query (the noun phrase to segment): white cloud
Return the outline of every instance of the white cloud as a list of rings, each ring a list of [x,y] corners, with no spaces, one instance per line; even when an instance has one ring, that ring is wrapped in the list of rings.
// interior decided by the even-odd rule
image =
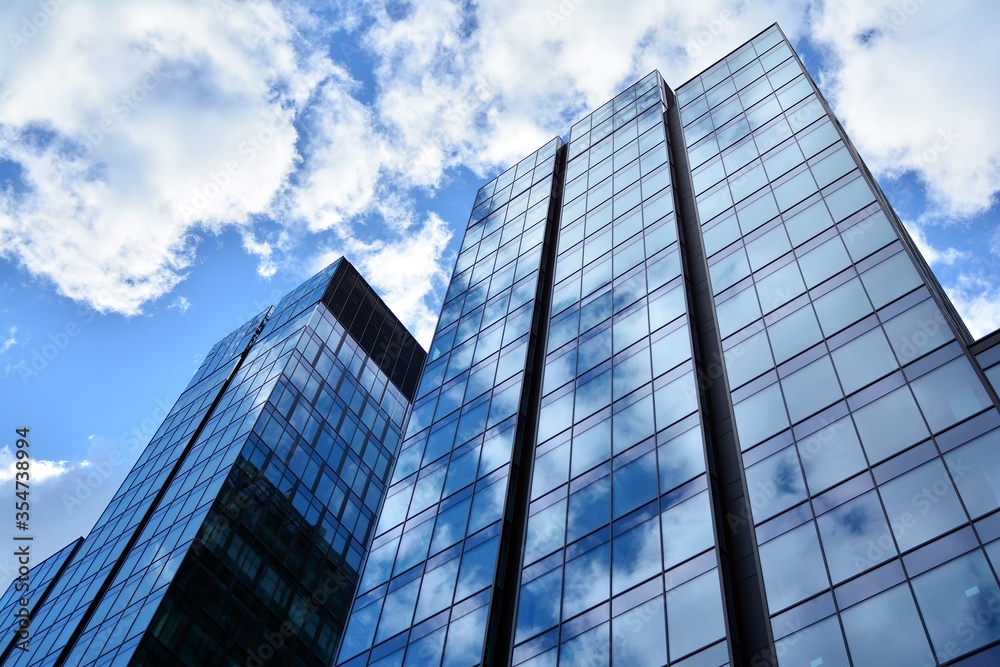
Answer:
[[[389,200],[379,204],[379,215],[386,223],[387,234],[380,240],[365,242],[355,238],[343,238],[337,245],[324,248],[311,261],[312,269],[318,270],[343,255],[353,264],[379,294],[397,317],[404,322],[425,349],[429,347],[437,320],[437,304],[429,302],[429,296],[442,287],[450,276],[448,269],[453,261],[444,254],[452,235],[446,224],[437,214],[430,213],[421,223],[413,220],[406,205],[397,201]]]
[[[948,247],[942,250],[933,246],[927,237],[926,227],[916,223],[905,222],[906,227],[912,239],[928,264],[932,266],[939,265],[951,266],[958,261],[970,258],[969,252],[961,251],[953,247]]]
[[[0,193],[0,240],[8,257],[19,261],[30,273],[51,279],[61,293],[104,311],[138,314],[144,304],[170,291],[182,278],[194,255],[198,230],[220,231],[226,225],[247,226],[251,215],[266,212],[296,163],[294,113],[307,101],[315,85],[333,70],[328,59],[298,56],[294,48],[295,31],[276,7],[262,1],[234,4],[220,15],[211,4],[172,0],[143,3],[80,1],[68,4],[30,41],[0,65],[0,156],[21,165],[26,192]],[[36,6],[33,2],[4,3],[0,16],[5,25]]]
[[[181,314],[185,314],[191,305],[190,301],[184,296],[177,296],[171,303],[167,308],[179,310]]]
[[[29,484],[44,483],[67,473],[71,468],[66,460],[57,461],[28,457]],[[6,445],[0,448],[0,484],[6,484],[15,480],[18,473],[17,462],[26,460],[17,458],[10,446]]]
[[[946,291],[974,337],[979,338],[994,331],[1000,322],[1000,287],[986,273],[961,273],[953,283],[945,286]]]
[[[0,341],[0,354],[4,353],[17,344],[17,340],[16,335],[18,330],[17,326],[12,325],[7,328],[7,336]]]
[[[983,212],[994,203],[1000,184],[1000,134],[993,119],[1000,102],[1000,91],[985,74],[987,64],[1000,61],[1000,44],[992,27],[1000,20],[1000,5],[963,2],[829,0],[816,6],[812,34],[828,51],[830,61],[826,63],[821,85],[867,163],[877,175],[897,175],[913,170],[926,185],[933,208],[930,215],[963,217]]]
[[[968,215],[989,206],[1000,183],[1000,137],[989,121],[1000,98],[968,62],[996,62],[999,47],[982,14],[1000,10],[915,2],[919,10],[894,22],[890,0],[872,4],[854,0],[707,0],[697,3],[619,3],[595,0],[495,0],[476,3],[434,0],[393,8],[368,0],[320,16],[298,2],[199,3],[194,0],[152,0],[146,3],[73,0],[0,65],[0,157],[20,164],[27,191],[0,192],[0,251],[33,274],[50,279],[58,291],[100,310],[132,314],[176,288],[195,257],[201,235],[236,228],[245,251],[258,259],[258,273],[267,278],[298,264],[292,255],[304,247],[347,250],[373,284],[389,291],[411,328],[427,330],[448,260],[441,244],[448,224],[412,203],[439,190],[457,165],[481,174],[512,163],[655,67],[675,87],[777,19],[791,40],[809,34],[828,54],[823,85],[866,159],[881,176],[913,170],[926,182],[936,215]],[[33,0],[0,5],[0,21],[14,26],[38,7]],[[397,267],[367,258],[389,255],[397,248],[429,255]],[[933,262],[948,264],[963,258],[959,251],[937,251],[923,243]],[[374,72],[348,71],[346,66],[372,62]],[[278,222],[266,234],[258,221]],[[358,60],[355,43],[367,52]]]

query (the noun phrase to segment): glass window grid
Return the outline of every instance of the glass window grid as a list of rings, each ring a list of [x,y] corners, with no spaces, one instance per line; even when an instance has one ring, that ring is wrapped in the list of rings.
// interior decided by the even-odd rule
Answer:
[[[896,305],[902,302],[911,301],[907,308],[911,309],[916,308],[922,305],[927,306],[932,315],[930,318],[925,318],[920,322],[923,324],[931,323],[929,325],[910,332],[910,343],[909,347],[912,352],[906,352],[905,340],[906,336],[903,336],[903,343],[898,347],[893,343],[893,348],[899,359],[904,365],[922,357],[933,351],[934,348],[942,344],[952,337],[948,336],[944,337],[944,341],[939,340],[932,343],[928,349],[925,343],[923,349],[919,346],[913,344],[912,338],[918,335],[925,339],[932,339],[934,330],[939,326],[938,321],[940,317],[943,326],[943,319],[937,309],[933,302],[923,296],[918,295],[922,293],[926,295],[925,290],[920,290],[916,293],[909,295],[915,298],[910,300],[908,297],[901,297],[895,304],[891,304],[878,311],[882,322],[892,321],[891,318],[900,314]],[[814,167],[814,175],[818,173],[815,169],[822,167],[824,171],[822,176],[817,176],[816,181],[822,188],[827,182],[831,182],[845,174],[844,167],[838,166],[829,171],[826,170],[826,166],[832,166],[829,161],[834,157],[838,158],[847,151],[835,144],[833,147],[826,148],[831,142],[831,138],[835,138],[835,133],[827,131],[827,128],[832,127],[828,121],[820,120],[811,125],[804,131],[802,131],[796,136],[801,143],[803,138],[809,138],[809,135],[815,135],[818,137],[822,134],[822,139],[818,142],[812,142],[810,137],[810,150],[804,151],[810,166]],[[763,463],[766,458],[763,454],[757,454],[755,452],[763,452],[772,458],[778,454],[769,454],[768,452],[772,450],[783,452],[792,452],[794,465],[797,469],[799,465],[798,457],[802,455],[801,446],[803,445],[791,446],[792,439],[788,438],[783,440],[783,436],[780,434],[772,438],[771,442],[782,442],[781,449],[775,450],[776,445],[769,448],[768,442],[757,446],[756,450],[751,450],[746,454],[756,454],[755,456],[745,459],[753,461],[755,465],[757,461]],[[690,92],[684,94],[683,90],[679,91],[678,96],[679,102],[686,106],[682,110],[682,116],[689,119],[690,110],[697,110],[699,113],[695,115],[708,111],[707,107],[701,107],[701,100],[705,97],[697,97],[701,94],[702,82],[696,80],[690,84],[686,84],[687,88]],[[744,338],[749,334],[753,334],[756,331],[762,331],[766,328],[758,324],[742,330],[746,332],[732,337],[727,347],[730,351],[740,346],[739,339]],[[854,273],[851,271],[846,271],[829,281],[835,285],[844,283],[844,274]],[[794,487],[788,487],[791,478],[786,474],[781,477],[785,490],[796,488]],[[695,182],[698,183],[698,174],[705,172],[710,168],[707,164],[696,169]],[[804,493],[804,487],[799,486],[798,490],[793,492],[805,499],[810,497]],[[754,104],[759,104],[762,109],[767,103],[766,98],[754,100]],[[701,179],[704,184],[698,189],[701,191],[707,189],[711,182],[704,179]],[[801,480],[803,475],[800,468],[794,476]],[[774,492],[778,487],[773,486],[773,482],[771,482],[772,486],[764,490]],[[794,514],[796,510],[789,510],[782,516],[790,516]],[[765,516],[766,521],[773,515],[773,511]],[[855,493],[853,497],[859,497],[863,490]],[[806,504],[811,506],[814,500],[808,499]],[[803,485],[806,481],[796,482],[796,485]],[[715,220],[723,220],[726,216],[720,216]],[[737,293],[741,288],[737,287],[732,290]],[[712,224],[706,227],[712,227],[716,222],[709,220]],[[810,602],[801,604],[801,607],[806,607]],[[753,465],[748,465],[748,471],[755,466]],[[915,305],[913,303],[914,299],[920,302]],[[868,488],[875,488],[870,482]],[[800,502],[800,499],[795,499],[793,503]],[[850,417],[846,417],[847,422],[850,423]],[[855,257],[854,262],[861,258]],[[836,406],[827,411],[835,410]],[[900,455],[896,458],[901,458],[905,455]],[[764,323],[768,321],[765,316]],[[768,365],[763,364],[762,369]],[[869,473],[865,473],[861,476],[863,477]],[[841,340],[841,345],[846,341]],[[964,520],[969,520],[967,515]],[[884,312],[889,316],[883,316]],[[933,317],[935,313],[939,317]],[[743,382],[751,378],[745,378]],[[806,421],[814,421],[814,418]],[[893,551],[893,557],[895,557],[895,551]],[[845,486],[851,482],[841,485]],[[826,514],[823,516],[830,516],[830,514]],[[790,50],[787,55],[791,55]],[[816,155],[816,157],[811,157],[811,155]],[[760,521],[755,521],[755,523],[760,523]],[[791,526],[786,526],[787,530]],[[869,575],[863,575],[863,578]],[[738,245],[742,246],[743,242]],[[797,521],[801,522],[802,518]],[[822,619],[816,618],[817,621]],[[775,59],[775,63],[779,60]],[[695,125],[692,121],[691,125]],[[844,409],[844,413],[848,412]],[[809,443],[806,439],[805,443]],[[938,541],[942,541],[940,537]],[[814,601],[818,598],[813,598]],[[706,142],[710,140],[703,140]]]
[[[114,606],[102,608],[104,613],[94,618],[75,646],[70,658],[86,665],[89,656],[97,656],[106,647],[113,650],[122,638],[112,631],[121,621],[114,611],[135,604],[159,590],[170,583],[170,579],[150,579],[147,572],[163,566],[166,557],[155,556],[169,550],[176,560],[183,557],[223,483],[236,456],[254,445],[242,446],[246,439],[238,436],[223,453],[213,441],[233,414],[244,420],[246,432],[254,424],[256,412],[235,409],[240,397],[266,381],[268,387],[274,387],[277,374],[284,368],[284,378],[270,396],[268,407],[262,413],[275,415],[277,403],[306,389],[311,397],[324,389],[323,376],[310,368],[338,354],[322,366],[338,365],[328,376],[340,386],[330,387],[340,407],[333,411],[345,420],[353,416],[357,422],[352,432],[370,429],[377,413],[383,430],[391,424],[397,435],[380,444],[381,433],[368,436],[364,462],[348,449],[365,442],[367,437],[355,438],[353,443],[344,442],[338,422],[324,435],[317,426],[312,429],[317,445],[302,441],[298,430],[286,422],[286,432],[292,440],[298,439],[295,455],[287,456],[288,467],[274,456],[257,473],[258,478],[288,480],[289,485],[283,489],[303,518],[312,525],[323,525],[329,532],[328,543],[319,546],[320,551],[356,570],[359,566],[384,487],[367,466],[368,460],[381,462],[382,476],[386,475],[399,439],[397,426],[403,414],[389,415],[376,401],[399,392],[323,305],[317,306],[312,314],[312,325],[302,334],[300,329],[283,339],[271,339],[255,348],[217,408],[204,432],[209,435],[194,446],[149,525],[130,555],[130,563],[155,561],[150,568],[123,567],[105,598],[116,599]],[[348,458],[353,458],[351,477],[342,491],[343,504],[330,505],[331,498],[315,498],[312,487],[318,487],[323,477],[344,480]],[[289,344],[297,346],[293,354],[280,357],[287,363],[271,364],[269,374],[259,374],[251,357],[266,357],[269,351],[287,348]],[[328,455],[311,448],[318,445],[326,448],[328,438],[337,438],[341,452],[347,452],[342,461],[323,461]],[[316,470],[307,487],[301,483],[308,460]],[[360,408],[364,401],[351,406],[350,396],[363,394],[369,399],[362,415]],[[137,636],[146,627],[138,622],[133,624],[128,637]],[[310,422],[318,424],[325,419],[309,407]],[[268,449],[263,440],[250,436],[259,451]],[[149,622],[156,605],[152,605],[144,621]],[[210,451],[214,454],[207,462],[201,453]],[[323,340],[313,332],[316,328],[325,333]],[[378,396],[366,393],[380,387]],[[310,360],[303,358],[302,351],[310,352]],[[122,596],[118,591],[129,590],[129,595]],[[365,387],[357,387],[358,380],[365,382]],[[287,409],[298,403],[292,398]],[[269,552],[274,547],[257,546]],[[280,444],[284,437],[271,441]],[[303,462],[296,464],[296,454]],[[358,388],[348,390],[349,384]]]
[[[648,304],[682,285],[679,263],[664,279],[652,273],[652,266],[676,253],[676,224],[672,216],[674,198],[667,179],[658,195],[670,205],[656,211],[651,221],[641,206],[622,212],[611,210],[610,191],[591,203],[589,193],[634,168],[635,154],[605,170],[612,161],[605,149],[592,146],[588,155],[576,158],[576,164],[590,160],[590,172],[600,174],[587,191],[588,172],[581,168],[576,178],[578,195],[564,205],[555,272],[558,278],[552,311],[554,328],[574,310],[583,314],[573,316],[573,328],[549,338],[549,363],[573,358],[576,368],[565,372],[570,384],[559,387],[545,385],[541,418],[544,422],[547,405],[555,412],[565,411],[571,416],[559,433],[536,448],[528,544],[540,542],[532,537],[537,516],[549,516],[553,511],[565,517],[567,501],[598,487],[607,487],[607,516],[575,536],[572,522],[556,530],[570,533],[552,543],[556,553],[534,553],[530,559],[543,558],[537,565],[526,561],[522,584],[530,587],[532,578],[543,572],[537,567],[562,567],[563,552],[568,563],[579,552],[612,548],[611,526],[626,526],[636,521],[636,515],[653,512],[651,502],[662,494],[665,511],[678,502],[677,483],[683,488],[705,489],[704,452],[694,474],[673,481],[663,478],[666,485],[656,493],[658,471],[672,460],[665,446],[657,448],[653,433],[659,430],[665,444],[680,425],[688,429],[697,427],[698,414],[684,413],[679,424],[657,423],[646,437],[610,433],[621,412],[622,424],[633,423],[632,409],[648,404],[649,415],[653,415],[653,393],[677,380],[690,382],[692,397],[695,391],[691,371],[690,335],[686,329],[683,309],[670,315],[668,322],[647,320],[638,338],[628,337],[629,347],[612,347],[614,323],[628,319],[634,313],[646,320]],[[641,507],[612,521],[612,489],[620,487],[619,495],[632,487],[625,478],[641,460],[653,460],[654,491],[649,498],[628,503],[638,502]],[[673,333],[682,334],[687,354],[679,355],[669,369],[660,369],[654,382],[648,345]],[[624,447],[610,447],[603,459],[579,452],[587,461],[576,469],[575,441],[583,445],[588,433],[601,433],[606,427],[608,442],[622,440]],[[682,558],[681,570],[713,552],[711,540]],[[636,364],[645,365],[647,378],[640,382],[624,375],[612,377],[618,368],[627,369]],[[616,294],[635,280],[651,281],[641,286],[638,301]],[[528,654],[535,639],[518,637],[514,653]],[[609,340],[606,350],[596,359],[587,350],[606,336]],[[662,122],[645,132],[639,143],[647,136],[663,140]],[[600,269],[601,263],[627,255],[638,254],[616,266]],[[598,387],[599,402],[581,411],[581,400],[590,406],[591,387]],[[570,286],[583,284],[566,301],[558,294]],[[651,141],[639,161],[663,147]],[[602,279],[587,283],[586,274],[601,271]],[[587,249],[597,242],[602,249],[587,258]],[[642,200],[649,204],[654,192],[643,190]],[[670,230],[664,240],[657,239],[658,229]],[[606,606],[612,595],[606,592],[599,601]],[[664,572],[661,564],[655,568],[657,576]],[[665,458],[658,466],[655,462],[658,456]],[[592,613],[584,610],[580,619]],[[581,275],[580,265],[587,266]],[[577,203],[587,201],[585,208]],[[616,592],[616,600],[624,599]]]
[[[476,542],[497,531],[505,500],[512,438],[536,287],[552,171],[556,140],[520,164],[533,166],[535,174],[515,183],[535,182],[528,196],[526,213],[520,204],[511,203],[504,212],[504,203],[524,196],[505,188],[511,169],[498,177],[490,206],[474,210],[454,275],[472,270],[473,279],[450,291],[430,353],[437,365],[424,374],[386,503],[392,503],[399,519],[387,520],[385,510],[372,549],[373,557],[397,560],[396,544],[432,524],[452,508],[472,503],[455,539],[444,545],[446,554],[460,548],[464,537],[467,555]],[[420,555],[407,558],[405,573],[393,572],[388,591],[396,590],[403,580],[436,570],[441,546],[433,548],[428,560],[428,545],[419,543]],[[462,385],[481,369],[491,373],[482,386],[493,391],[485,394],[469,389],[464,398],[454,398],[456,407],[435,415],[436,405],[450,389],[458,396]],[[367,606],[388,590],[364,574],[362,590],[377,586],[370,592],[361,591],[355,607]],[[451,489],[445,475],[461,468],[461,457],[478,459],[468,479]],[[417,456],[417,451],[430,448],[429,440],[436,432],[447,433],[457,425],[458,433],[434,448],[436,454]],[[461,432],[467,416],[490,413],[477,435]],[[379,634],[357,644],[362,650],[387,638]],[[489,592],[478,587],[463,594],[478,599]],[[496,540],[483,543],[492,550],[487,560],[495,562]],[[460,622],[458,610],[465,602],[454,605],[453,623]],[[485,324],[479,319],[483,314],[497,321]],[[499,311],[490,304],[507,305]],[[410,628],[412,618],[400,628]]]

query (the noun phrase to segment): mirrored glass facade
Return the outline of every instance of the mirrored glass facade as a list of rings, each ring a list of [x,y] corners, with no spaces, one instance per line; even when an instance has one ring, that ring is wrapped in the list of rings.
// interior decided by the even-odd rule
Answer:
[[[1000,363],[995,339],[974,342],[780,29],[773,26],[674,91],[654,72],[572,126],[565,145],[557,139],[480,189],[476,200],[337,663],[345,666],[608,665],[667,666],[991,665],[1000,662],[1000,416],[995,388]]]
[[[361,565],[402,435],[402,428],[425,354],[348,262],[341,259],[216,345],[159,429],[96,526],[76,552],[32,618],[30,651],[7,648],[4,665],[161,665],[330,664],[339,643]]]

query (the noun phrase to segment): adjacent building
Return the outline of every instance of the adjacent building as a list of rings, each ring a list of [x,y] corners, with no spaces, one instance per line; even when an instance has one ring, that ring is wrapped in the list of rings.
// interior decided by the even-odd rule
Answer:
[[[13,627],[6,628],[2,665],[320,665],[332,663],[394,459],[425,353],[351,265],[342,258],[215,345],[150,442],[90,534],[32,570],[30,650],[24,652],[13,643]],[[12,605],[14,585],[0,604]]]
[[[571,127],[568,143],[555,139],[478,190],[336,663],[342,666],[674,666],[992,665],[1000,662],[1000,405],[995,388],[1000,345],[972,339],[779,27],[773,26],[673,91],[655,71]]]

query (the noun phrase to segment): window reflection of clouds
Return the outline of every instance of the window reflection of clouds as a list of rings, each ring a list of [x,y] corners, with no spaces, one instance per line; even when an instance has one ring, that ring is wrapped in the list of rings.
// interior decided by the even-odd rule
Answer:
[[[896,555],[895,545],[876,493],[872,491],[819,517],[817,521],[831,576],[835,583],[842,581]]]
[[[613,543],[613,559],[612,570],[613,594],[617,594],[638,583],[645,580],[662,571],[661,562],[661,545],[659,521],[657,517],[615,537]]]

